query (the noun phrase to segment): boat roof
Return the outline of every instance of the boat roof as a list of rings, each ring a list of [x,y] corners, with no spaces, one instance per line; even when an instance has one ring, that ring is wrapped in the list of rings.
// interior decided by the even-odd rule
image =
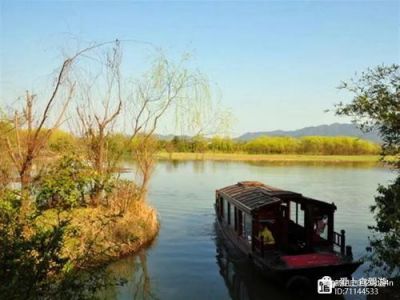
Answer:
[[[301,204],[308,203],[334,210],[336,209],[336,205],[305,197],[301,194],[290,191],[284,190],[267,185],[257,181],[242,181],[235,184],[217,190],[217,192],[229,198],[230,201],[236,206],[249,213],[264,207],[276,204],[286,200],[297,202]]]
[[[281,199],[274,197],[268,193],[266,186],[260,183],[252,181],[243,181],[236,184],[225,187],[216,191],[221,194],[222,194],[230,199],[236,206],[249,213],[262,207],[282,202]]]

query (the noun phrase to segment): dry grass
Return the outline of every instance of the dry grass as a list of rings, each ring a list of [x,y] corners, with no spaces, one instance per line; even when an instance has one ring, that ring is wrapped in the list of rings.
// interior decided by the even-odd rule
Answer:
[[[70,219],[69,232],[64,242],[63,255],[69,258],[77,268],[87,268],[96,266],[136,252],[153,241],[158,233],[159,225],[156,210],[150,206],[146,201],[136,200],[131,202],[130,207],[123,213],[117,209],[102,206],[96,207],[77,208],[70,211],[59,214],[54,210],[48,210],[43,217],[39,221],[41,225],[47,226],[54,225],[59,218],[64,219]]]
[[[202,153],[171,153],[161,152],[157,154],[157,158],[163,160],[210,160],[233,161],[273,161],[280,162],[278,161],[287,162],[328,162],[379,162],[380,156],[378,155],[307,155],[285,154],[257,154],[235,153],[214,153],[210,152]]]
[[[78,265],[85,267],[97,265],[137,251],[142,247],[150,243],[155,237],[159,228],[156,211],[144,201],[135,201],[125,213],[118,211],[113,211],[104,207],[76,209],[73,214],[71,228],[76,228],[79,233],[78,237],[72,237],[66,241],[65,254],[69,257],[78,262]],[[81,262],[80,257],[89,258]]]

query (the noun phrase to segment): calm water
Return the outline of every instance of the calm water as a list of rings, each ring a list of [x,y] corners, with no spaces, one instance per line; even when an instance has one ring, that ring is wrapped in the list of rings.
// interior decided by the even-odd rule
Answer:
[[[128,278],[128,283],[107,293],[107,298],[128,299],[283,299],[289,298],[285,291],[269,283],[240,255],[231,251],[227,252],[226,246],[218,237],[214,228],[214,215],[213,206],[215,189],[244,180],[257,180],[278,187],[303,193],[305,195],[335,203],[338,209],[336,214],[335,230],[346,229],[348,243],[352,245],[355,258],[361,257],[364,253],[368,235],[367,225],[373,222],[369,209],[378,183],[387,184],[395,175],[386,168],[361,165],[337,165],[277,164],[234,162],[213,162],[191,161],[189,162],[159,162],[155,171],[150,188],[149,201],[158,211],[161,222],[161,229],[158,237],[153,246],[140,254],[119,261],[111,266],[114,273]],[[358,277],[363,275],[362,267],[353,276]]]

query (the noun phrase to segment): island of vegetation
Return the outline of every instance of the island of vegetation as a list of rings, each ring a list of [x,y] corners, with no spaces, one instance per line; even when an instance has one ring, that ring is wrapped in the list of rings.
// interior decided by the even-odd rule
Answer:
[[[135,253],[155,239],[160,226],[156,211],[147,202],[147,191],[153,168],[158,145],[154,137],[154,133],[163,115],[176,112],[178,107],[185,110],[187,116],[191,116],[190,108],[203,106],[202,101],[211,102],[208,91],[200,98],[201,92],[208,90],[208,83],[199,72],[193,72],[185,66],[185,58],[176,64],[157,52],[148,70],[134,80],[125,78],[121,69],[122,52],[119,40],[89,46],[67,57],[56,71],[49,92],[34,93],[29,91],[15,101],[12,107],[1,107],[0,134],[0,260],[0,299],[79,299],[92,298],[94,293],[107,285],[120,283],[120,279],[112,277],[107,271],[106,264],[125,255]],[[128,158],[133,162],[133,169],[129,176],[122,176],[125,171],[123,161]],[[118,141],[116,131],[123,131],[125,139]]]

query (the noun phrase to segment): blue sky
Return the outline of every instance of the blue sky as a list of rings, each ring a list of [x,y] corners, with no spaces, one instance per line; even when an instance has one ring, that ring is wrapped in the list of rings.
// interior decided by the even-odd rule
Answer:
[[[163,48],[169,56],[176,57],[187,51],[193,53],[194,64],[220,87],[223,104],[231,108],[237,119],[233,129],[234,135],[250,131],[282,129],[296,129],[306,126],[348,121],[323,111],[339,101],[349,101],[349,97],[336,89],[340,82],[369,67],[384,63],[400,63],[400,2],[336,1],[212,2],[189,2],[77,1],[28,1],[2,1],[1,3],[0,51],[1,73],[1,102],[9,104],[26,89],[34,89],[47,79],[49,74],[60,62],[60,50],[75,42],[95,41],[99,42],[116,39],[131,39],[149,42]]]

